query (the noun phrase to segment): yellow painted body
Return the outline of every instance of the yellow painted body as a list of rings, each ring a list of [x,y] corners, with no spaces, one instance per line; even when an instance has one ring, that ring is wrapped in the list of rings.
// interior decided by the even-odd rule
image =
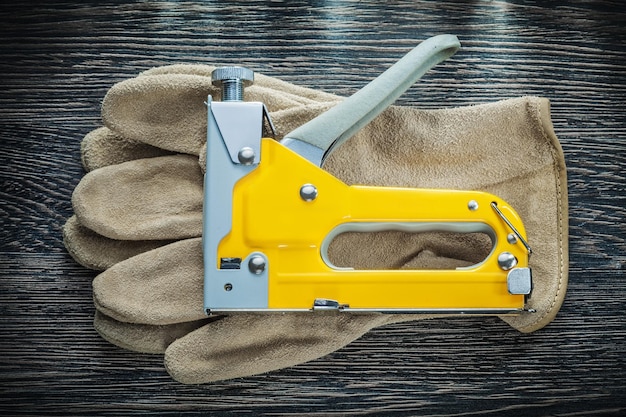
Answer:
[[[262,252],[268,257],[269,309],[310,309],[315,298],[333,299],[354,309],[523,309],[524,295],[510,295],[507,289],[507,272],[499,268],[496,255],[506,250],[516,256],[519,268],[528,266],[528,254],[522,243],[508,244],[506,237],[511,231],[489,204],[494,201],[522,236],[526,237],[523,225],[519,217],[507,203],[488,193],[466,191],[355,186],[349,186],[272,139],[262,139],[262,160],[258,167],[239,181],[234,188],[232,230],[220,243],[217,258],[244,257],[253,252]],[[465,269],[447,270],[349,270],[333,268],[325,263],[320,253],[322,244],[329,232],[339,225],[359,222],[427,222],[470,222],[487,224],[497,236],[494,249],[485,262]],[[307,183],[314,184],[319,193],[315,200],[306,203],[299,195],[300,187]],[[468,209],[469,200],[475,200],[479,207],[475,212]]]

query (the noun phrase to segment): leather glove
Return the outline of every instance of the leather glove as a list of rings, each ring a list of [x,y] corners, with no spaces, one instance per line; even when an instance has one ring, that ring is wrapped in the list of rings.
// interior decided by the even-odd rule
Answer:
[[[110,130],[100,137],[117,137],[113,140],[86,138],[82,153],[87,166],[103,166],[86,175],[74,194],[76,217],[66,225],[66,245],[80,262],[110,268],[94,280],[94,297],[97,305],[96,328],[104,337],[121,346],[140,351],[165,352],[167,370],[181,382],[195,383],[252,375],[314,359],[342,347],[375,326],[424,317],[407,315],[390,316],[384,315],[308,314],[234,315],[217,320],[204,318],[202,310],[202,257],[198,238],[201,228],[202,176],[195,156],[166,154],[173,152],[200,153],[203,143],[206,112],[203,101],[212,88],[207,77],[211,68],[178,66],[154,70],[130,82],[114,87],[103,104],[103,117]],[[528,97],[474,107],[431,111],[392,107],[332,154],[323,167],[347,183],[417,187],[479,189],[497,194],[512,204],[522,217],[535,252],[530,261],[534,274],[534,292],[529,304],[537,313],[503,318],[520,331],[534,331],[551,321],[563,300],[567,278],[567,209],[565,171],[561,149],[551,127],[548,101]],[[481,252],[479,238],[470,246],[464,241],[384,232],[363,239],[363,234],[347,234],[329,250],[334,263],[363,267],[454,267],[474,263]],[[287,132],[339,101],[337,97],[295,87],[295,95],[289,85],[264,77],[257,77],[259,89],[267,89],[258,98],[246,97],[267,103],[280,134]],[[380,244],[368,251],[360,249],[372,239]],[[145,149],[149,156],[165,155],[136,161]],[[292,99],[287,106],[280,98],[284,95]],[[119,143],[130,143],[127,153]],[[107,166],[124,159],[129,162]]]

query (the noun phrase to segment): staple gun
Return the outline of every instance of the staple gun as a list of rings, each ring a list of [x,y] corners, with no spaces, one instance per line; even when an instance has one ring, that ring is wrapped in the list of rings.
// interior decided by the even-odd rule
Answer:
[[[207,100],[207,158],[203,215],[204,307],[207,314],[237,312],[279,312],[333,310],[348,312],[486,314],[518,314],[529,311],[525,306],[532,289],[532,275],[528,263],[531,251],[521,219],[510,205],[498,197],[484,192],[435,189],[420,189],[347,185],[320,167],[334,149],[382,112],[430,68],[455,53],[461,45],[454,35],[439,35],[424,41],[376,79],[349,98],[288,134],[280,141],[264,136],[264,131],[274,130],[264,103],[243,101],[243,88],[254,79],[252,71],[241,67],[221,67],[213,72],[213,83],[222,87],[222,101]],[[329,244],[338,235],[348,232],[373,232],[388,231],[486,233],[492,241],[491,252],[484,261],[472,266],[448,270],[357,270],[333,265],[328,255]]]

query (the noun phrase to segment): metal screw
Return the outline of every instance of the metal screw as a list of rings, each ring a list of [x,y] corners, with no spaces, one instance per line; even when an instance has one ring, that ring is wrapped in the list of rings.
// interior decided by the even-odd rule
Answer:
[[[259,275],[264,272],[266,267],[266,262],[265,260],[262,256],[258,255],[254,255],[249,261],[248,267],[249,267],[250,272],[255,273],[253,274]]]
[[[239,150],[238,155],[238,161],[244,165],[251,165],[254,161],[255,156],[254,151],[252,148],[248,147],[244,147]]]
[[[312,184],[305,184],[301,187],[300,191],[300,195],[303,200],[307,202],[313,201],[317,196],[318,195],[318,191],[316,187]]]
[[[470,211],[474,211],[478,209],[479,207],[479,206],[478,202],[474,200],[470,200],[468,203],[468,208]]]
[[[254,80],[254,72],[247,68],[234,66],[216,68],[211,74],[212,80],[212,84],[221,88],[222,95],[221,100],[224,101],[243,101],[244,88],[252,84]]]
[[[224,285],[224,290],[227,291],[231,291],[233,287],[232,284],[228,283]]]
[[[513,244],[512,245],[517,243],[517,238],[515,234],[513,233],[509,233],[507,236],[507,240],[509,244]]]
[[[517,259],[514,255],[509,252],[503,252],[498,255],[498,263],[500,267],[504,270],[509,270],[516,266],[517,264]]]

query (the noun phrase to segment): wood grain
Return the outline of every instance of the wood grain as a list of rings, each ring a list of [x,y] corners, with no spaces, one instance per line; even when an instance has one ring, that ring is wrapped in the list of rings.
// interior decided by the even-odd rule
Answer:
[[[178,415],[183,412],[201,415],[313,415],[456,416],[460,415],[537,416],[621,415],[626,409],[626,278],[626,171],[626,14],[620,1],[491,2],[355,1],[267,3],[253,0],[242,2],[93,2],[24,2],[0,7],[0,220],[0,411],[5,415]],[[570,288],[560,315],[547,328],[529,335],[518,334],[498,319],[443,320],[395,325],[375,330],[340,351],[316,361],[265,375],[203,386],[182,386],[169,378],[158,355],[138,355],[103,342],[92,328],[93,309],[90,284],[94,273],[75,264],[64,250],[60,229],[71,212],[70,194],[83,174],[78,153],[82,136],[100,125],[99,104],[110,85],[154,66],[177,63],[241,64],[288,82],[349,96],[424,38],[441,33],[455,33],[464,45],[459,53],[431,71],[399,100],[399,104],[433,108],[474,104],[530,94],[551,98],[554,124],[566,154],[570,207]]]

